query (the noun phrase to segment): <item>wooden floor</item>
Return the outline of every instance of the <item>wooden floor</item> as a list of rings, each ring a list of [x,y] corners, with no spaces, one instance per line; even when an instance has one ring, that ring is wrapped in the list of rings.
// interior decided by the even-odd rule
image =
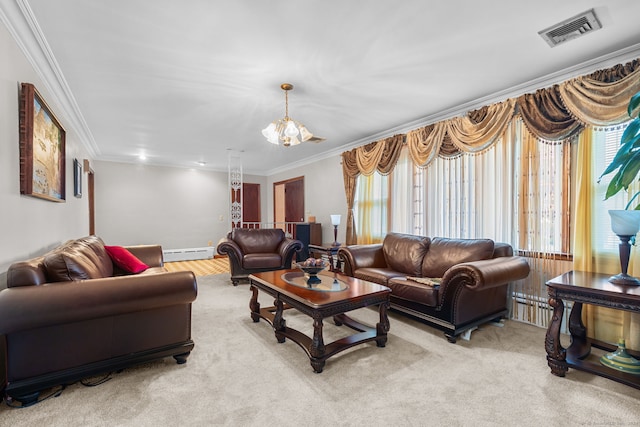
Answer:
[[[225,273],[230,271],[229,266],[229,260],[226,258],[218,258],[201,260],[189,261],[167,262],[164,265],[167,270],[172,272],[175,271],[193,271],[196,276],[201,276]]]

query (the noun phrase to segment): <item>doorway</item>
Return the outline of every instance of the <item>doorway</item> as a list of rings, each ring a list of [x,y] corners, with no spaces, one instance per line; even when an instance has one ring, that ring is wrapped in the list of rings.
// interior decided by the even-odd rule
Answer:
[[[274,227],[283,229],[287,234],[294,235],[294,228],[293,223],[300,222],[304,222],[304,176],[278,182],[273,184],[274,196]]]

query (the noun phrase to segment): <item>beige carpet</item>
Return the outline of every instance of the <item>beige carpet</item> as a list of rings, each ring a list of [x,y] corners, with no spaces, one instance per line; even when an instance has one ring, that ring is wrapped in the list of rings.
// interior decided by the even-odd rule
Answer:
[[[502,328],[488,325],[472,333],[471,340],[449,345],[440,332],[395,313],[390,314],[391,330],[386,348],[377,348],[374,342],[355,347],[328,360],[324,373],[315,375],[303,350],[291,341],[279,345],[266,322],[252,323],[248,307],[250,293],[248,285],[231,286],[228,274],[199,277],[199,296],[193,308],[193,336],[196,346],[186,365],[178,365],[170,358],[114,374],[111,380],[97,387],[71,385],[59,396],[22,410],[0,406],[0,425],[7,426],[205,426],[213,425],[246,426],[282,425],[287,426],[449,426],[636,425],[640,420],[640,391],[572,369],[564,379],[551,375],[546,363],[544,347],[544,329],[508,320]],[[311,320],[289,310],[285,316],[288,325],[310,331]],[[345,330],[325,321],[326,342],[343,335]],[[369,308],[353,312],[353,316],[373,324],[378,314]],[[270,304],[270,298],[261,298],[262,304]]]

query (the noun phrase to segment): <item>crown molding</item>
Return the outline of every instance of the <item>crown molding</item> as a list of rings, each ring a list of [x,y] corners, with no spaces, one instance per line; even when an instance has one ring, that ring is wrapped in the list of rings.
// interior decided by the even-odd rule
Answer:
[[[97,157],[100,151],[73,95],[37,21],[27,0],[0,0],[0,18],[20,49],[32,66],[42,81],[47,91],[53,99],[48,99],[47,102],[60,108],[64,114],[57,114],[61,121],[66,122],[75,132],[91,157]]]

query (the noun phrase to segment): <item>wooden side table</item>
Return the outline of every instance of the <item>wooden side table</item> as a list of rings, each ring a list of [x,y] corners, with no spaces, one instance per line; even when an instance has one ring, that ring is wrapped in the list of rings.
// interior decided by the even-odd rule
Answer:
[[[339,257],[336,264],[334,268],[334,256],[336,256],[340,246],[333,246],[332,243],[322,243],[321,245],[309,244],[308,248],[311,254],[318,253],[323,254],[327,254],[329,259],[330,265],[330,271],[335,272],[342,272],[342,266]]]
[[[549,302],[554,311],[545,338],[545,346],[548,364],[553,374],[563,377],[570,367],[597,375],[640,389],[640,376],[627,373],[610,368],[586,359],[593,347],[610,352],[615,350],[617,346],[587,337],[585,327],[582,321],[582,304],[589,304],[616,309],[635,312],[640,312],[640,286],[616,285],[609,282],[610,275],[577,271],[570,271],[547,282]],[[574,301],[568,322],[571,339],[571,344],[567,349],[563,348],[560,342],[560,332],[564,311],[564,304],[563,300]],[[639,352],[627,351],[637,358]]]

